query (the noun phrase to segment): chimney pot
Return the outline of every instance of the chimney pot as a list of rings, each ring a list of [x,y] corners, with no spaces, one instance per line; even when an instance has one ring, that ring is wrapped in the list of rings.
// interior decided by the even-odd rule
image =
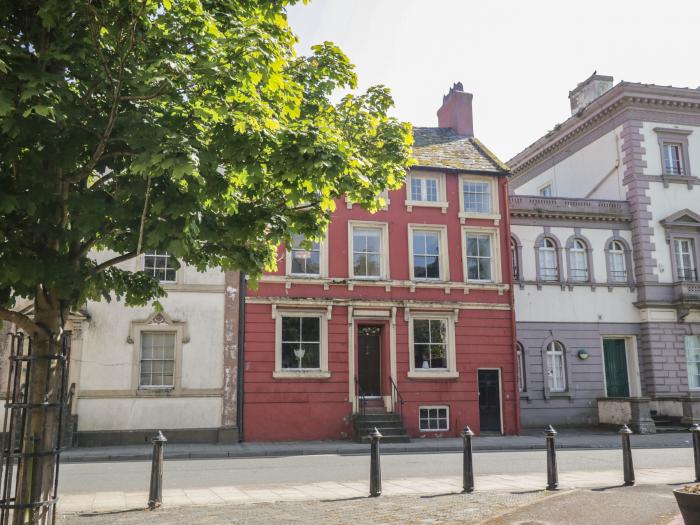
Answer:
[[[450,89],[447,95],[444,95],[442,105],[437,112],[438,118],[438,124],[440,128],[452,128],[460,135],[472,137],[474,135],[473,128],[472,94],[463,91],[463,84],[456,81]]]

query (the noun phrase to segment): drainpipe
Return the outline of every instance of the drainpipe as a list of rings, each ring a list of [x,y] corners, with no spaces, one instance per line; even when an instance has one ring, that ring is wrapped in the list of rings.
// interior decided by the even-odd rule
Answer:
[[[239,443],[244,441],[244,420],[243,416],[244,404],[244,355],[245,333],[245,312],[246,278],[244,273],[240,271],[239,286],[239,315],[238,338],[237,375],[237,415],[238,439]]]
[[[510,250],[511,227],[510,220],[508,180],[507,177],[503,194],[505,195],[505,211],[503,215],[507,234],[506,243],[507,249],[505,253],[507,254],[507,281],[510,286],[510,298],[511,314],[512,336],[511,349],[513,361],[513,369],[515,372],[515,379],[513,393],[514,396],[513,403],[515,415],[515,434],[519,436],[521,428],[520,399],[520,393],[517,387],[517,374],[519,374],[516,351],[517,345],[517,336],[515,310],[513,276],[512,258]]]

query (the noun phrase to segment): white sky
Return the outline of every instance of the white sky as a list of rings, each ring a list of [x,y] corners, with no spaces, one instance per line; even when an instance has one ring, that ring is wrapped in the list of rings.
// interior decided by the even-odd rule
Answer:
[[[570,115],[568,92],[595,70],[619,80],[685,87],[700,87],[700,69],[697,56],[700,49],[700,0],[655,1],[649,0],[586,0],[582,1],[542,0],[314,0],[308,5],[299,4],[289,9],[289,22],[300,39],[299,52],[306,55],[311,45],[327,40],[335,42],[355,64],[362,90],[375,83],[390,86],[396,105],[393,115],[419,126],[437,126],[436,112],[449,88],[456,81],[463,82],[465,91],[474,92],[475,134],[503,160],[507,160]]]

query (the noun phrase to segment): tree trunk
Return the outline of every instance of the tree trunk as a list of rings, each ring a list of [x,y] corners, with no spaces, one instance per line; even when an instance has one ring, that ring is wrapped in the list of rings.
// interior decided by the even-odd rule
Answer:
[[[57,456],[52,453],[58,442],[60,412],[58,406],[37,406],[26,409],[24,432],[22,438],[22,453],[34,455],[23,456],[18,465],[18,478],[16,490],[16,504],[33,506],[15,510],[13,518],[13,525],[35,524],[44,525],[51,523],[52,517],[52,506],[35,506],[39,503],[49,501],[53,496]],[[27,402],[31,405],[39,405],[43,403],[55,403],[60,400],[61,365],[54,359],[42,359],[41,357],[60,354],[61,350],[60,342],[63,329],[63,322],[68,312],[62,308],[61,301],[40,289],[36,293],[34,316],[35,322],[47,330],[32,334],[32,350],[31,355],[35,358],[27,362],[28,386]]]

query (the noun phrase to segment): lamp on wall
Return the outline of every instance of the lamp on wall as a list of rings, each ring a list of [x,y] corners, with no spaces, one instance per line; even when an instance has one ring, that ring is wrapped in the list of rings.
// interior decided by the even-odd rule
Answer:
[[[580,349],[577,354],[579,359],[584,360],[588,359],[589,357],[589,355],[586,349]]]

